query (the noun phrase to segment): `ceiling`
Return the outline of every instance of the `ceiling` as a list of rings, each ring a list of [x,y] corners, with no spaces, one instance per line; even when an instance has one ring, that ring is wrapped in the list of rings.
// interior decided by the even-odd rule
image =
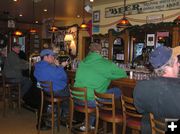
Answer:
[[[83,0],[39,0],[34,0],[34,16],[33,13],[33,0],[17,0],[17,2],[15,2],[12,0],[0,0],[0,20],[14,19],[18,22],[28,23],[32,23],[33,21],[38,20],[39,23],[43,23],[44,20],[51,19],[53,18],[55,12],[55,16],[55,20],[63,21],[72,20],[78,17],[76,16],[79,15],[80,15],[80,19],[82,17],[83,13]],[[121,0],[94,0],[94,2],[93,3],[88,0],[85,0],[85,5],[98,5],[110,3],[119,1],[123,1]],[[86,12],[85,13],[85,17],[91,17],[91,14]],[[55,10],[54,12],[54,1],[55,1]],[[47,12],[42,11],[47,8]],[[22,16],[21,17],[18,15],[22,14]]]

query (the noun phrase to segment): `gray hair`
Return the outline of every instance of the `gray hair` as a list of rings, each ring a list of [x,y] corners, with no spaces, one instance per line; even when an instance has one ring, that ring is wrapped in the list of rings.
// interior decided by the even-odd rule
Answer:
[[[175,61],[175,60],[174,56],[171,56],[171,57],[166,64],[160,67],[161,68],[154,69],[155,72],[157,76],[161,76],[165,74],[165,68],[168,66],[172,67]]]

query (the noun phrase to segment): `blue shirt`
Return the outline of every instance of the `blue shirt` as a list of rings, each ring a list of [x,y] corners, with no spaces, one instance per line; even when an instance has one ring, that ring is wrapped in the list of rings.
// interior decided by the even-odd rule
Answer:
[[[67,76],[66,72],[65,72],[63,67],[56,66],[51,64],[47,62],[42,60],[35,64],[35,66],[34,75],[38,82],[39,81],[52,81],[53,85],[53,91],[62,90],[67,86]]]

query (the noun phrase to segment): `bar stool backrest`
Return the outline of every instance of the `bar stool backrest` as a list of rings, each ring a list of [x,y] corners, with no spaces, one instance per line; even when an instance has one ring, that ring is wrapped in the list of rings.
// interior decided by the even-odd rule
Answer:
[[[150,113],[150,118],[151,128],[152,134],[165,134],[165,127],[166,125],[164,120],[164,122],[159,120],[155,119],[153,113]]]
[[[94,90],[96,104],[96,108],[97,112],[100,112],[101,110],[105,112],[105,111],[110,112],[112,112],[112,117],[115,118],[115,99],[114,94],[100,93],[99,93],[95,91]]]
[[[74,103],[76,102],[77,104],[81,104],[85,106],[85,110],[86,109],[88,108],[87,101],[87,93],[86,88],[72,87],[70,89],[70,102],[71,100],[73,104]]]

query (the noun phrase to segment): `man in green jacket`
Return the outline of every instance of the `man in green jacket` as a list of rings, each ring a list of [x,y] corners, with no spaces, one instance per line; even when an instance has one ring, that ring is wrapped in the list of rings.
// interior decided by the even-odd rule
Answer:
[[[107,89],[112,79],[113,80],[114,79],[127,77],[127,75],[125,71],[117,66],[112,62],[102,57],[100,53],[102,48],[101,45],[102,44],[95,43],[91,43],[90,46],[90,52],[84,60],[80,63],[76,72],[75,81],[74,87],[86,87],[87,89],[87,93],[88,105],[91,107],[95,107],[94,93],[94,89],[95,90],[100,93],[114,93],[115,95],[115,97],[120,97],[121,93],[120,89],[116,88]],[[94,117],[93,121],[91,118],[90,121],[92,126],[95,119]]]

